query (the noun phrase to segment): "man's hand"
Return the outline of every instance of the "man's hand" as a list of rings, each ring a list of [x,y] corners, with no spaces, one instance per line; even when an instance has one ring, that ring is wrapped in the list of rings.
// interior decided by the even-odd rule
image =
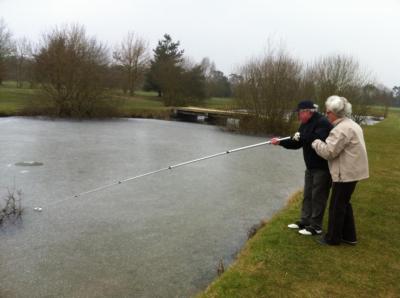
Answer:
[[[270,141],[272,145],[279,145],[280,141],[279,142],[279,138],[272,138]]]
[[[296,141],[300,141],[300,132],[296,132],[293,136],[292,139]]]

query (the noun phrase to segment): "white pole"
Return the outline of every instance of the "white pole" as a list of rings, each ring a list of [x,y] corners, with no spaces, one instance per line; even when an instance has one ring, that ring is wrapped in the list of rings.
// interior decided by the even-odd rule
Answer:
[[[236,152],[253,148],[265,145],[271,143],[271,140],[259,143],[238,148],[232,149],[222,152],[191,160],[173,165],[153,171],[127,178],[105,185],[86,191],[80,193],[73,196],[73,198],[77,198],[88,194],[103,190],[107,188],[127,182],[133,180],[158,173],[164,171],[173,169],[179,167],[198,162],[208,159],[214,158],[219,156]],[[285,137],[283,138],[278,138],[278,142],[279,141],[290,139],[290,137]],[[72,198],[72,197],[50,204],[51,205],[57,204],[68,199]],[[42,207],[35,207],[34,210],[37,211],[42,211]]]

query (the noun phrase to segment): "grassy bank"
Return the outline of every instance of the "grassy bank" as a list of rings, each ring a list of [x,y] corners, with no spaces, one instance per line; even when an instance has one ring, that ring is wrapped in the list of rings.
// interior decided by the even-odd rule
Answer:
[[[166,118],[169,116],[169,112],[168,108],[164,107],[162,103],[157,97],[155,93],[147,92],[139,92],[133,97],[124,95],[122,93],[109,93],[103,103],[110,106],[111,116],[124,117],[162,118]],[[19,115],[28,116],[41,114],[42,111],[46,111],[49,103],[40,96],[39,90],[27,88],[17,88],[15,82],[8,81],[3,83],[0,87],[0,116],[10,116]]]
[[[170,108],[164,106],[156,92],[146,92],[140,91],[136,92],[135,96],[129,96],[120,92],[113,91],[107,95],[104,101],[108,106],[113,108],[110,116],[119,117],[157,118],[164,119],[169,118],[170,112]],[[45,110],[49,103],[42,99],[37,89],[31,89],[26,87],[20,88],[16,88],[16,82],[6,81],[0,87],[0,116],[9,116],[20,115],[27,116],[36,115]],[[211,98],[204,101],[201,106],[209,108],[220,109],[226,109],[232,107],[233,98]]]
[[[0,87],[0,116],[6,116],[17,115],[31,103],[35,96],[36,90],[27,88],[16,88],[16,82],[9,82],[5,81]]]
[[[301,197],[301,193],[295,194],[285,209],[278,214],[248,242],[233,265],[203,293],[198,297],[400,297],[400,239],[398,230],[400,226],[400,112],[392,111],[389,118],[379,124],[364,129],[369,157],[371,178],[359,183],[352,199],[355,215],[359,242],[356,246],[342,245],[338,247],[322,246],[315,242],[316,238],[303,236],[287,228],[286,225],[298,217]]]

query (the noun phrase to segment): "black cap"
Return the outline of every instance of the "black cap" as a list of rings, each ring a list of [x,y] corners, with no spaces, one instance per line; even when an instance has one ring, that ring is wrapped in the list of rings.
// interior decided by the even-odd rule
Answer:
[[[309,100],[305,100],[300,102],[298,103],[300,104],[298,104],[296,109],[295,110],[297,113],[299,110],[308,109],[314,109],[316,108],[313,102]]]

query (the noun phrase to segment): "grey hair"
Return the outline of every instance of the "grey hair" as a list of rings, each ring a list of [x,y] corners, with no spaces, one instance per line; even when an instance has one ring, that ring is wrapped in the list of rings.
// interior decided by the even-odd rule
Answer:
[[[333,96],[328,97],[325,103],[326,109],[333,112],[337,117],[341,118],[346,117],[350,117],[352,113],[352,106],[345,97],[341,97],[336,95],[331,95]]]

